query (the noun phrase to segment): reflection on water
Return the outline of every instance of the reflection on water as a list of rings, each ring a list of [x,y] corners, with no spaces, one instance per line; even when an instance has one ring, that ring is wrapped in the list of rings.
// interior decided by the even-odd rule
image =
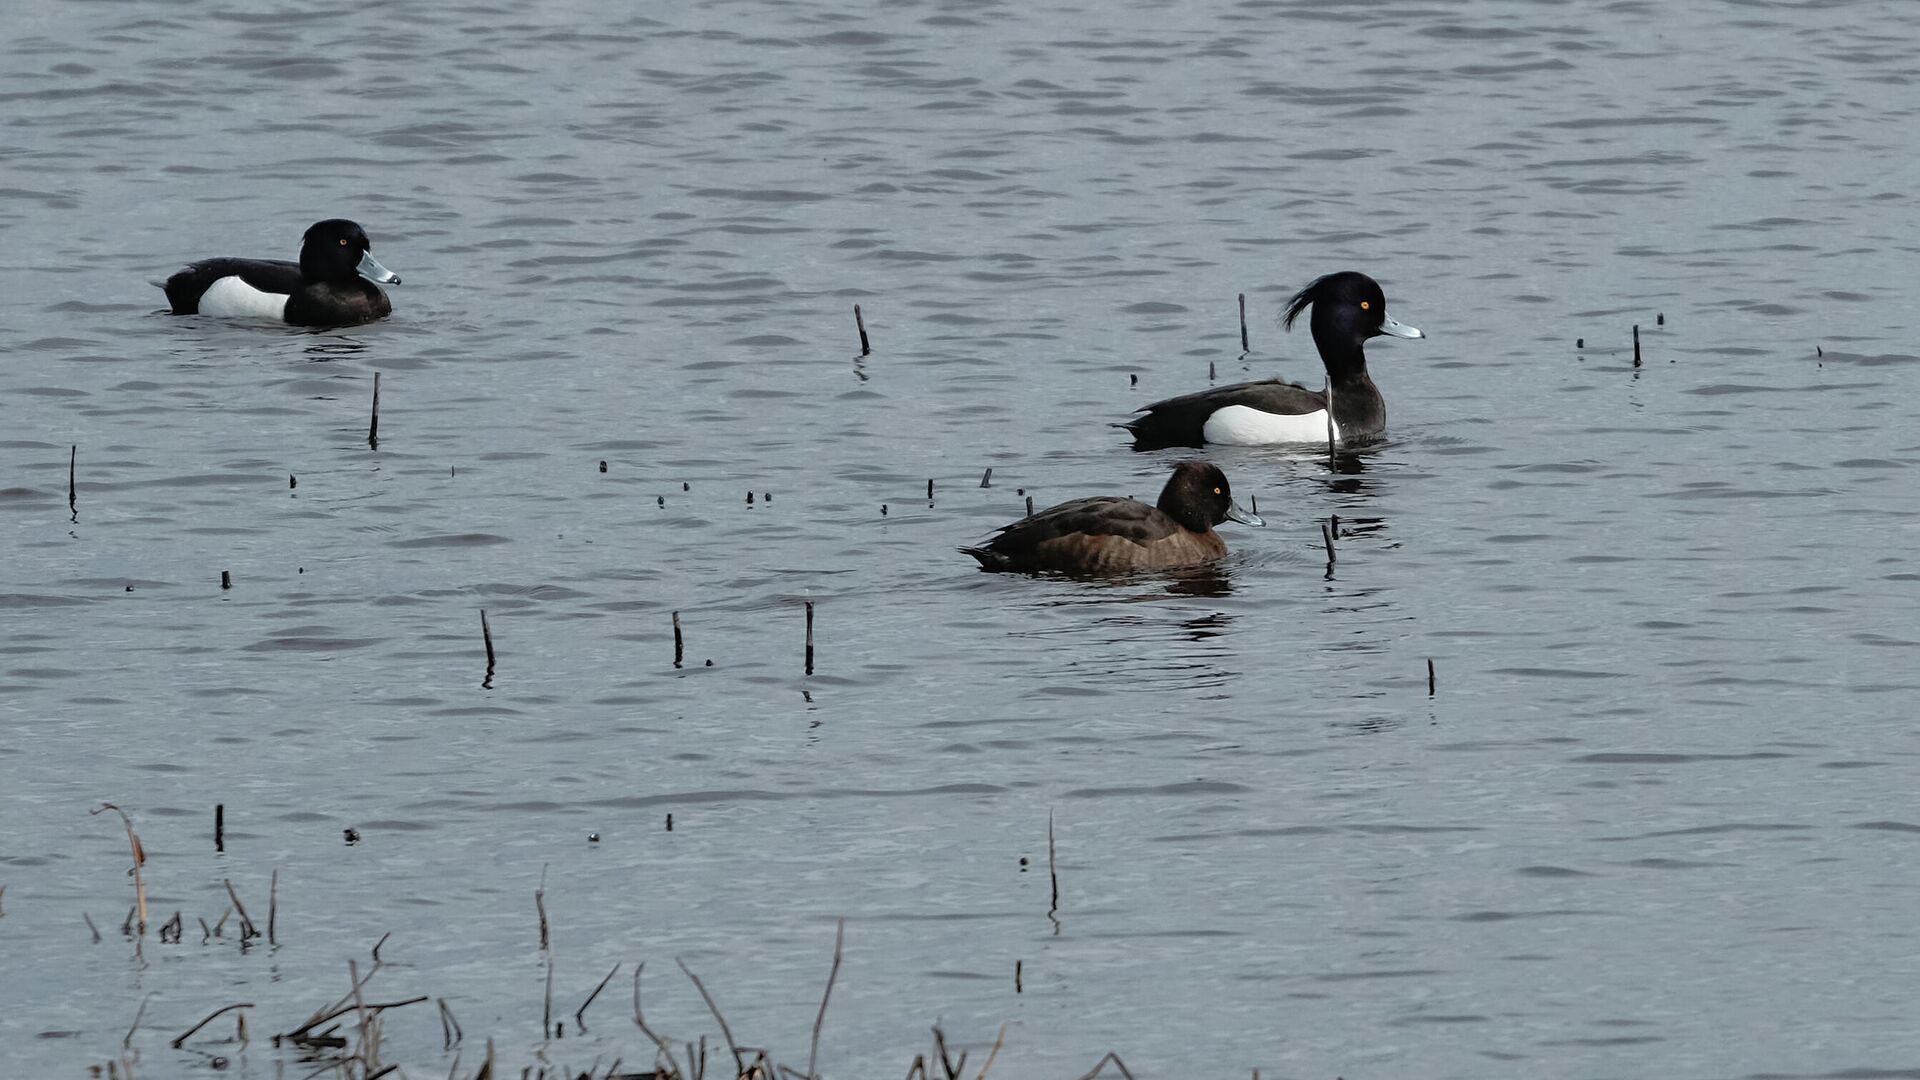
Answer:
[[[338,331],[319,330],[303,330],[310,339],[304,347],[305,354],[315,362],[328,362],[361,355],[367,352],[367,344],[361,340],[340,335]]]
[[[1328,489],[1342,493],[1363,493],[1367,486],[1355,478],[1365,473],[1367,469],[1365,452],[1344,451],[1328,455],[1326,459],[1328,471],[1339,476],[1328,480]]]
[[[1234,590],[1233,580],[1224,565],[1216,563],[1206,566],[1167,574],[1166,592],[1178,596],[1208,598],[1221,598],[1231,595]]]

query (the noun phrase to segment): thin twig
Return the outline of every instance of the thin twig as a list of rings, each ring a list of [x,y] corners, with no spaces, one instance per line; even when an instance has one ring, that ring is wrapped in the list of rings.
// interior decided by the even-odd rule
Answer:
[[[422,995],[413,998],[391,1002],[354,1004],[350,1002],[342,1002],[321,1011],[294,1031],[279,1037],[296,1042],[310,1041],[310,1031],[321,1024],[362,1008],[369,1013],[374,1013],[415,1004],[429,1000],[428,996]],[[364,985],[366,979],[362,979],[359,985]]]
[[[540,947],[543,952],[549,951],[549,926],[546,911],[544,905],[544,884],[547,866],[543,865],[541,880],[535,891],[536,908],[538,913],[540,933]]]
[[[735,1077],[746,1071],[744,1062],[728,1025],[718,1006],[701,981],[683,962],[676,957],[676,963],[696,987],[720,1026],[735,1061]]]
[[[241,938],[243,942],[251,938],[260,936],[259,932],[251,920],[231,883],[229,879],[223,879],[223,883],[241,920]]]
[[[949,1056],[942,1029],[936,1024],[932,1029],[935,1042],[935,1047],[940,1064],[946,1075],[946,1080],[957,1080],[960,1072],[964,1067],[966,1054],[963,1052],[957,1063]]]
[[[140,868],[145,861],[144,850],[135,831],[129,816],[115,804],[105,803],[88,813],[96,815],[107,810],[111,810],[118,814],[123,822],[129,841],[134,863],[130,872],[136,883],[136,906],[138,911],[139,931],[143,936],[147,920],[147,907],[146,894]]]
[[[463,1032],[444,998],[438,998],[437,1003],[443,1028],[443,1050],[452,1049],[455,1045],[463,1040]]]
[[[132,1039],[144,1015],[145,1009],[153,994],[150,992],[143,997],[132,1024],[123,1040],[123,1049],[130,1049]]]
[[[583,1014],[595,999],[616,974],[620,963],[616,963],[575,1014],[577,1032],[586,1032]]]
[[[844,917],[837,920],[836,939],[831,968],[813,1028],[807,1075],[810,1080],[817,1078],[816,1065],[820,1037],[830,996],[841,965],[844,935]]]
[[[356,1056],[360,1059],[363,1074],[377,1063],[377,1036],[369,1033],[370,1018],[361,993],[362,981],[358,975],[356,962],[349,958],[349,970],[355,1009],[358,1021]]]
[[[1097,1063],[1093,1070],[1078,1079],[1079,1080],[1094,1080],[1103,1070],[1110,1060],[1127,1080],[1134,1080],[1133,1076],[1116,1053],[1110,1051]]]
[[[1061,925],[1057,915],[1059,904],[1059,886],[1058,882],[1054,820],[1054,813],[1050,808],[1048,830],[1049,856],[1049,872],[1051,887],[1051,898],[1048,916],[1053,925],[1056,937],[1060,932]]]
[[[543,1002],[543,1039],[553,1038],[552,1005],[552,994],[555,964],[553,954],[549,951],[546,955],[546,962],[547,970],[545,982],[545,992]]]
[[[208,1015],[198,1023],[171,1041],[170,1045],[177,1049],[181,1048],[186,1040],[213,1020],[224,1013],[238,1009],[245,1009],[254,1007],[253,1003],[235,1003],[216,1010]]]
[[[985,1080],[999,1052],[1003,1045],[1006,1032],[1011,1021],[1003,1021],[993,1046],[986,1061],[983,1065],[975,1080]]]
[[[645,1021],[641,1007],[641,979],[644,968],[644,960],[636,966],[634,974],[634,986],[633,997],[635,1022],[640,1029],[657,1047],[659,1055],[665,1058],[673,1077],[685,1077],[674,1056],[671,1044],[664,1038],[652,1030]]]

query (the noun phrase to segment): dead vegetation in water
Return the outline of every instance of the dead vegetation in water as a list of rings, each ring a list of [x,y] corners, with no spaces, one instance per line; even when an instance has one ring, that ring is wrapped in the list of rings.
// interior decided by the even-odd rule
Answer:
[[[275,1050],[292,1053],[304,1071],[297,1080],[370,1080],[405,1076],[386,1052],[388,1015],[433,1001],[444,1053],[452,1056],[447,1080],[671,1080],[817,1080],[821,1035],[844,956],[845,919],[837,924],[831,963],[812,1029],[805,1071],[776,1060],[770,1049],[741,1042],[709,987],[683,960],[674,961],[699,996],[720,1032],[717,1040],[708,1033],[685,1039],[664,1034],[649,1023],[642,1006],[643,960],[632,968],[632,1021],[652,1055],[642,1068],[617,1057],[603,1068],[598,1058],[585,1069],[544,1063],[562,1040],[591,1033],[585,1016],[626,963],[616,961],[573,1012],[571,1033],[565,1015],[555,1016],[553,995],[556,974],[543,871],[534,898],[540,952],[546,967],[537,1065],[508,1074],[499,1063],[495,1038],[488,1038],[480,1061],[464,1071],[465,1033],[446,998],[423,994],[387,999],[369,986],[388,966],[380,951],[393,935],[385,934],[373,945],[364,972],[358,960],[347,960],[347,991],[315,1008],[302,1022],[269,1038]],[[169,1040],[170,1048],[202,1056],[210,1069],[224,1072],[251,1043],[249,1014],[258,1007],[251,1001],[220,1005]],[[226,938],[230,919],[243,953],[262,941],[277,948],[278,870],[270,877],[265,931],[253,920],[232,880],[221,879],[226,905],[213,924],[198,916],[202,945]],[[1004,1023],[976,1072],[968,1073],[969,1051],[954,1053],[940,1024],[933,1025],[931,1050],[916,1054],[905,1071],[906,1080],[986,1080],[1004,1046],[1010,1023]],[[131,855],[135,902],[120,929],[142,963],[150,924],[144,850],[130,815],[110,802],[89,813],[115,812],[124,826]],[[140,1053],[135,1044],[153,994],[143,997],[114,1059],[89,1066],[89,1075],[106,1080],[139,1080]],[[186,922],[178,909],[154,932],[160,944],[182,945]],[[1117,1054],[1109,1052],[1078,1080],[1095,1080],[1110,1067],[1126,1080],[1133,1076]],[[1053,902],[1048,914],[1058,931],[1058,884],[1050,818],[1048,840]],[[96,945],[104,938],[88,913],[81,912]],[[223,815],[216,814],[216,845],[220,840]]]
[[[363,972],[356,961],[348,961],[348,991],[318,1007],[296,1026],[271,1037],[271,1046],[294,1054],[305,1069],[302,1080],[375,1080],[400,1074],[400,1063],[388,1059],[386,1026],[390,1014],[434,1000],[444,1052],[452,1056],[447,1080],[659,1080],[818,1080],[819,1041],[840,963],[844,938],[844,921],[836,935],[834,959],[816,1016],[805,1071],[778,1061],[769,1049],[742,1042],[706,984],[683,961],[676,961],[719,1027],[719,1039],[707,1034],[681,1039],[663,1033],[648,1022],[642,1003],[643,962],[634,965],[631,1021],[652,1049],[651,1060],[639,1066],[618,1057],[603,1066],[599,1058],[586,1067],[543,1064],[508,1073],[500,1066],[495,1039],[489,1038],[478,1062],[465,1067],[465,1033],[446,999],[420,995],[383,1001],[370,991],[373,979],[387,966],[379,955],[386,936],[372,949],[372,962]],[[210,1069],[224,1070],[231,1066],[230,1055],[247,1047],[249,1001],[220,1006],[170,1041],[171,1047],[203,1055]],[[941,1026],[933,1026],[931,1050],[915,1055],[905,1072],[906,1080],[987,1080],[1004,1044],[1010,1023],[1003,1023],[989,1051],[974,1071],[969,1071],[969,1051],[953,1051]],[[132,1045],[148,1004],[143,1000],[117,1059],[92,1067],[92,1075],[110,1080],[138,1080],[139,1053]],[[616,963],[572,1013],[573,1037],[590,1031],[585,1015],[624,964]],[[545,1006],[549,1027],[538,1056],[545,1059],[566,1036],[563,1020],[551,1021],[551,998]],[[1127,1080],[1133,1077],[1117,1055],[1109,1053],[1079,1080],[1093,1080],[1111,1066]],[[231,1014],[234,1027],[214,1023]]]

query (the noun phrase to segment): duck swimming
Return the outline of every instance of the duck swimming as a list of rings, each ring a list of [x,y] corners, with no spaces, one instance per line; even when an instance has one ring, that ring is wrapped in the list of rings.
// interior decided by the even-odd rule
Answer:
[[[1212,527],[1228,519],[1259,527],[1265,522],[1234,503],[1227,480],[1217,467],[1200,459],[1179,462],[1154,506],[1126,497],[1104,496],[1076,499],[1048,508],[1002,528],[985,544],[960,548],[990,571],[1055,570],[1094,574],[1197,566],[1222,558],[1228,548]]]
[[[223,257],[194,262],[171,276],[162,285],[174,315],[198,314],[233,318],[266,319],[301,326],[355,326],[383,318],[391,313],[391,302],[377,284],[399,284],[401,279],[370,256],[371,242],[360,225],[344,218],[317,222],[305,232],[299,262]]]
[[[1383,290],[1370,276],[1349,270],[1318,278],[1291,299],[1283,321],[1289,330],[1301,312],[1311,305],[1310,329],[1328,376],[1328,391],[1317,391],[1276,378],[1217,387],[1155,402],[1138,410],[1147,414],[1120,425],[1133,433],[1136,449],[1213,444],[1248,445],[1299,442],[1357,444],[1380,438],[1386,427],[1385,401],[1368,374],[1362,343],[1375,336],[1423,338],[1424,332],[1388,317]],[[1331,432],[1329,428],[1329,395],[1331,399]]]

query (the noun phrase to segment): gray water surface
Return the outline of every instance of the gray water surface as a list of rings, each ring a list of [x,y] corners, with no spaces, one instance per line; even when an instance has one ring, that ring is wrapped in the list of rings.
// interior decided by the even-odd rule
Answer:
[[[595,4],[232,7],[147,1],[10,10],[0,94],[0,1072],[71,1077],[137,1047],[141,1076],[305,1076],[317,1066],[266,1042],[338,997],[384,933],[376,997],[443,997],[464,1025],[463,1076],[495,1039],[500,1071],[652,1060],[628,1013],[632,963],[646,959],[649,1022],[680,1039],[718,1033],[674,957],[712,989],[739,1037],[801,1068],[841,917],[847,950],[821,1039],[824,1076],[901,1075],[936,1021],[978,1063],[1009,1020],[994,1077],[1075,1077],[1115,1050],[1138,1077],[1778,1077],[1920,1075],[1920,779],[1915,244],[1920,8],[1901,3],[930,3],[700,2],[615,15]],[[1427,339],[1373,344],[1393,438],[1334,467],[1310,447],[1211,451],[1269,528],[1225,528],[1233,556],[1214,573],[1102,583],[980,574],[956,549],[1039,504],[1097,492],[1153,497],[1180,451],[1134,453],[1111,424],[1145,401],[1245,377],[1322,378],[1308,335],[1277,326],[1286,298],[1319,273],[1364,269]],[[360,220],[401,284],[389,322],[321,334],[166,316],[151,281],[209,254],[293,257],[306,225],[336,215]],[[184,944],[120,936],[132,895],[126,835],[102,801],[133,814],[157,922],[183,912]],[[439,1023],[423,1004],[389,1014],[387,1056],[416,1077],[448,1074]],[[257,921],[277,869],[277,949],[201,937],[239,891]],[[218,1006],[251,1001],[249,1047],[167,1042]],[[533,893],[543,882],[562,1041],[540,1038],[546,975]],[[571,1014],[616,961],[624,965],[576,1035]],[[1059,923],[1049,920],[1048,815],[1058,843]],[[1336,514],[1343,530],[1330,577],[1319,524]],[[381,375],[379,446],[366,440],[374,375]],[[1241,355],[1235,296],[1245,292],[1252,352]],[[485,689],[484,607],[499,658]],[[855,302],[875,345],[858,358]]]

